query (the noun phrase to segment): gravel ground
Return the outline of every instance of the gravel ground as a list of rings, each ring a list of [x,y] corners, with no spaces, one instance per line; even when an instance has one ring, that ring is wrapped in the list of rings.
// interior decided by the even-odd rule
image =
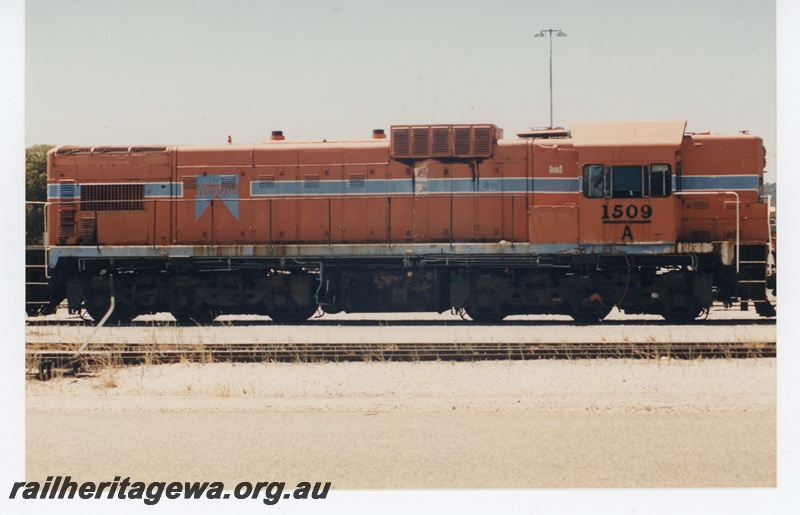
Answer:
[[[621,360],[351,363],[178,364],[105,369],[90,377],[57,377],[46,383],[26,381],[26,477],[34,481],[54,472],[103,481],[121,474],[141,480],[256,481],[332,481],[334,489],[432,489],[648,487],[771,487],[776,485],[776,436],[777,362],[773,359]],[[160,326],[170,315],[141,317],[132,326],[100,328],[93,341],[168,343],[507,342],[663,342],[676,341],[721,342],[775,341],[777,327],[748,311],[714,309],[707,320],[692,326],[670,326],[656,317],[628,317],[615,311],[603,325],[576,327],[565,317],[513,317],[500,326],[476,326],[453,315],[328,315],[302,326],[275,326],[265,317],[223,317],[212,327]],[[27,343],[85,342],[95,328],[81,325],[42,325],[33,320],[26,328]]]
[[[104,370],[92,378],[58,378],[46,383],[27,382],[27,477],[36,479],[55,470],[78,477],[107,478],[123,473],[144,480],[164,479],[237,481],[322,479],[341,489],[668,487],[770,487],[776,485],[776,365],[773,359],[680,361],[664,359],[448,363],[196,364],[189,363]]]

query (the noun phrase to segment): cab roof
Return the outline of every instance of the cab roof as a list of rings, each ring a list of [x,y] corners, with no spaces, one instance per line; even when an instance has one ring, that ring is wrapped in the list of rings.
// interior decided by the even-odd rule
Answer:
[[[630,145],[660,147],[670,147],[676,150],[680,147],[686,128],[686,120],[669,120],[665,121],[609,122],[576,122],[572,124],[571,131],[574,147],[595,147],[626,146]]]

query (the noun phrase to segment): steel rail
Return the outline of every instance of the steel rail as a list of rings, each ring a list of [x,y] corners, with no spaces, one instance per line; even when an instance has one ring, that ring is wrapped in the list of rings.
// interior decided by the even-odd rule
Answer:
[[[680,342],[668,343],[654,342],[510,343],[374,343],[299,343],[177,344],[130,344],[94,343],[77,357],[74,348],[75,344],[52,344],[30,345],[26,352],[30,369],[37,368],[39,377],[44,380],[52,376],[52,369],[66,369],[75,372],[97,367],[185,362],[211,363],[216,362],[344,362],[449,360],[454,361],[559,359],[657,359],[665,357],[679,359],[716,358],[736,359],[743,358],[774,358],[777,354],[776,342]]]

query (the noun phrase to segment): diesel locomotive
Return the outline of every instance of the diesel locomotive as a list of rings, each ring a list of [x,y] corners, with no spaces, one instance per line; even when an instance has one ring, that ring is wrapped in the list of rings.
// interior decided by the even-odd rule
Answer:
[[[776,315],[767,294],[772,282],[769,205],[762,193],[765,156],[762,139],[749,134],[721,135],[686,133],[686,121],[576,123],[569,129],[532,130],[504,140],[502,129],[492,124],[402,125],[358,141],[289,141],[277,130],[265,144],[205,146],[61,146],[48,153],[45,259],[48,298],[35,309],[40,313],[52,312],[65,298],[70,312],[86,311],[94,320],[127,321],[140,314],[170,312],[179,323],[207,323],[220,314],[266,314],[278,323],[301,322],[319,312],[463,312],[478,323],[494,323],[515,314],[561,314],[587,324],[603,319],[614,306],[630,314],[656,314],[675,322],[688,322],[704,314],[714,302],[752,302],[760,316]]]

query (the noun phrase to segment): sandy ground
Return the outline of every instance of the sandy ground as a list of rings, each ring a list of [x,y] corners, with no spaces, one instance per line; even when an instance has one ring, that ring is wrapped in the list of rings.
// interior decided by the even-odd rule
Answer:
[[[55,471],[87,479],[107,480],[121,474],[141,480],[264,481],[332,481],[336,489],[611,487],[689,487],[776,486],[776,360],[635,360],[283,364],[182,364],[108,369],[91,378],[58,378],[46,383],[27,381],[27,478],[39,479]]]
[[[287,481],[332,481],[334,489],[381,489],[653,487],[770,487],[776,486],[776,359],[661,360],[344,363],[182,364],[105,369],[92,377],[58,377],[48,382],[26,381],[26,477],[36,481],[54,473],[101,481],[121,475],[140,481]],[[303,326],[273,326],[267,318],[223,319],[216,326],[185,328],[152,324],[170,315],[142,317],[132,326],[100,328],[93,341],[164,343],[313,342],[565,342],[598,341],[613,343],[687,341],[754,342],[775,341],[776,326],[747,311],[714,309],[706,322],[693,326],[669,326],[656,317],[627,317],[615,312],[600,326],[576,327],[565,317],[513,317],[501,326],[475,326],[453,315],[408,315],[326,316]],[[79,325],[37,325],[35,321],[26,327],[27,343],[85,342],[95,328]]]

